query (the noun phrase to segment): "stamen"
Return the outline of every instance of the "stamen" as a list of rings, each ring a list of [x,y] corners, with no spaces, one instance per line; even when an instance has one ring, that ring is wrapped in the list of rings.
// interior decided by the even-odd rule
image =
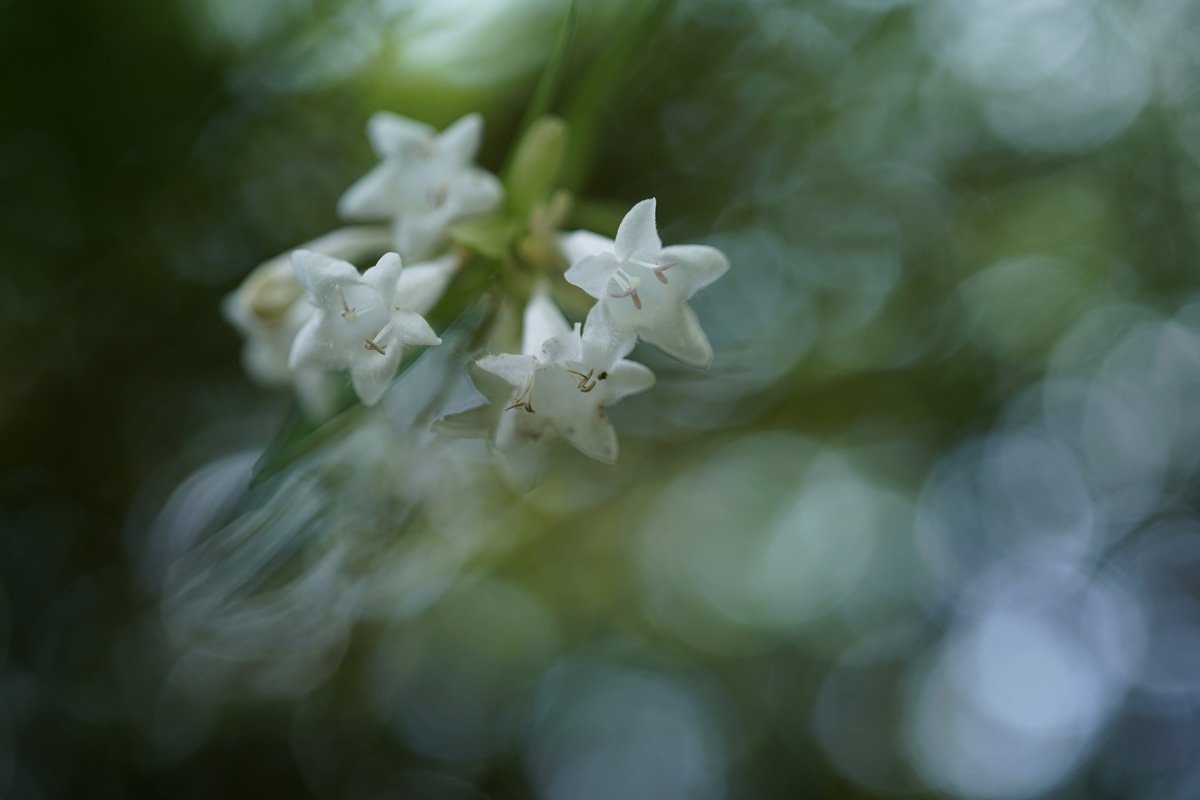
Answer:
[[[651,266],[651,270],[655,276],[661,283],[666,284],[669,282],[663,273],[668,269],[679,264],[676,260],[660,265]]]
[[[642,310],[642,304],[637,291],[641,284],[641,279],[635,276],[631,276],[627,273],[622,268],[618,268],[613,277],[624,290],[622,293],[610,293],[610,296],[618,299],[626,297],[631,297],[635,306],[638,310]]]
[[[518,408],[522,408],[530,413],[535,413],[530,401],[525,399],[530,392],[533,385],[533,375],[531,375],[527,383],[520,394],[509,406],[504,409],[506,411]]]
[[[636,309],[640,310],[643,308],[636,288],[632,286],[623,293],[611,293],[610,297],[618,299],[626,297],[631,297]]]
[[[570,374],[578,378],[577,388],[584,393],[591,391],[596,385],[594,380],[589,387],[587,384],[593,375],[594,369],[590,369],[586,375],[577,371],[571,369],[564,366],[563,368]]]
[[[367,337],[364,341],[364,347],[365,349],[374,351],[382,355],[386,355],[386,345],[382,345]]]
[[[356,308],[349,307],[340,285],[336,285],[335,290],[341,302],[343,309],[341,315],[347,322],[352,324],[357,321]]]

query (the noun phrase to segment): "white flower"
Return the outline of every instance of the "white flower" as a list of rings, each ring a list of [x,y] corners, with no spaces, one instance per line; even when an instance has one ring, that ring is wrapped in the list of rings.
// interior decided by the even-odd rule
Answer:
[[[399,367],[403,347],[410,345],[435,345],[441,342],[424,318],[412,308],[401,289],[402,263],[396,253],[385,254],[376,265],[361,274],[350,263],[306,250],[297,250],[291,255],[295,273],[316,311],[295,337],[288,364],[293,371],[305,368],[349,369],[355,391],[364,404],[371,405],[379,400]],[[429,294],[423,285],[410,285],[404,288],[410,293]],[[439,279],[439,274],[429,273],[420,276],[425,284]]]
[[[590,317],[610,328],[619,346],[632,345],[634,337],[638,337],[672,357],[690,366],[705,367],[712,361],[712,349],[695,315],[685,303],[698,291],[719,278],[730,267],[727,257],[716,248],[702,245],[681,245],[663,248],[655,226],[655,199],[649,199],[635,205],[620,224],[615,241],[583,230],[563,237],[560,245],[572,265],[564,275],[567,281],[581,288],[599,301]]]
[[[324,369],[292,370],[287,363],[296,334],[314,313],[314,309],[306,300],[303,286],[296,277],[291,263],[289,251],[265,262],[250,273],[238,288],[223,299],[221,306],[223,315],[246,339],[241,355],[243,367],[250,378],[263,385],[271,387],[294,387],[301,408],[311,417],[322,420],[333,412],[336,399],[336,386]],[[350,259],[386,250],[390,243],[390,236],[384,228],[353,227],[338,230],[310,242],[304,247],[329,255]]]
[[[607,332],[585,330],[582,335],[578,324],[571,328],[543,289],[537,291],[525,310],[523,355],[505,354],[487,356],[477,361],[479,367],[502,378],[515,389],[496,429],[495,447],[527,475],[532,471],[527,465],[541,461],[547,444],[558,435],[589,457],[613,463],[619,454],[616,433],[602,409],[627,396],[651,388],[655,375],[645,366],[623,359],[624,352],[615,354],[607,347]]]
[[[242,352],[243,367],[251,378],[267,386],[286,386],[291,384],[293,372],[287,366],[289,352],[296,333],[314,310],[304,299],[304,289],[297,279],[286,254],[262,264],[251,273],[236,290],[223,299],[221,309],[224,316],[246,339]]]
[[[382,162],[352,186],[339,200],[338,211],[344,219],[359,221],[390,220],[393,224],[394,246],[408,261],[425,257],[444,241],[449,226],[455,221],[488,213],[500,203],[504,193],[496,177],[473,164],[481,142],[483,119],[478,113],[465,116],[441,133],[426,125],[388,112],[379,112],[368,122],[368,136]]]

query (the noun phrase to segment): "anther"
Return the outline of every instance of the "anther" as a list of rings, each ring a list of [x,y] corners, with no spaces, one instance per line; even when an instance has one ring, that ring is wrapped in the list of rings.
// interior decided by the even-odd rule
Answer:
[[[507,411],[519,408],[523,408],[530,413],[535,413],[530,401],[526,399],[533,387],[533,376],[531,375],[529,380],[518,397],[507,407],[503,410]]]
[[[590,387],[586,387],[594,372],[594,368],[589,370],[586,375],[577,371],[564,367],[568,373],[578,378],[577,387],[581,392],[589,392],[595,385],[594,380]]]
[[[651,267],[651,270],[655,276],[661,283],[666,284],[668,283],[668,279],[663,273],[668,269],[678,264],[678,261],[673,261]]]
[[[636,309],[641,310],[642,306],[636,287],[632,287],[621,293],[610,293],[610,297],[618,299],[626,297],[631,297]]]
[[[381,345],[369,338],[364,339],[364,349],[375,351],[382,355],[386,355],[386,345]]]
[[[340,285],[336,285],[335,290],[341,302],[343,309],[341,315],[347,322],[352,324],[357,321],[356,309],[348,306],[344,294]]]
[[[606,380],[608,376],[608,374],[606,371],[602,371],[597,377],[598,382],[599,381]]]

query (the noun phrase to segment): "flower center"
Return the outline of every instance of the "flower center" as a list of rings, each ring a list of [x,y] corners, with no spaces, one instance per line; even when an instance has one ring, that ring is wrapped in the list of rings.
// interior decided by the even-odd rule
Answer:
[[[364,340],[364,348],[375,352],[381,355],[386,355],[386,349],[387,345],[379,342],[385,335],[391,331],[394,322],[390,321],[373,337],[366,337]]]
[[[426,192],[426,199],[430,206],[434,209],[440,208],[446,201],[448,197],[450,188],[448,182],[443,180],[436,186],[428,188]]]
[[[351,306],[342,287],[338,285],[334,288],[342,307],[340,314],[347,323],[352,326],[358,326],[361,320],[365,326],[369,325],[369,320],[362,320],[360,315],[365,315],[380,308],[381,305],[377,298],[368,298],[366,302]],[[363,336],[363,347],[380,355],[387,355],[387,344],[382,339],[393,329],[393,322],[389,319],[376,334]]]
[[[609,376],[607,371],[602,371],[596,374],[594,368],[589,369],[586,374],[559,363],[559,366],[575,380],[577,389],[582,393],[589,393],[595,389],[598,382],[606,380]],[[537,370],[533,371],[519,394],[514,399],[504,410],[506,411],[520,408],[530,413],[535,413],[531,401],[532,393]]]
[[[638,310],[642,310],[642,302],[638,290],[641,286],[641,279],[628,273],[623,267],[618,267],[612,278],[617,283],[622,291],[610,293],[610,297],[617,298],[630,297]],[[630,259],[626,264],[635,264],[650,270],[661,284],[668,284],[668,278],[664,273],[669,269],[677,265],[678,261],[671,261],[660,264],[656,262],[652,263],[636,259]]]
[[[642,303],[637,291],[641,285],[641,279],[628,273],[623,268],[618,267],[613,277],[622,291],[614,293],[610,293],[610,297],[619,299],[629,296],[632,300],[636,309],[641,310]]]
[[[562,365],[565,371],[577,379],[577,388],[582,393],[588,393],[595,389],[598,381],[602,381],[607,379],[608,375],[607,371],[601,371],[593,381],[592,377],[595,372],[594,368],[588,370],[586,374]]]

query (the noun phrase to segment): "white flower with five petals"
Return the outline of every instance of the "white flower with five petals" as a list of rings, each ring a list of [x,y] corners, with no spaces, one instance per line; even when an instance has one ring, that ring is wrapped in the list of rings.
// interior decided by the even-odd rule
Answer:
[[[485,214],[497,207],[503,198],[503,189],[495,176],[473,164],[481,142],[483,121],[479,114],[468,114],[439,134],[430,126],[387,112],[379,112],[368,123],[368,137],[382,162],[348,189],[338,203],[339,214],[347,220],[362,221],[391,220],[393,225],[394,247],[408,260],[423,258],[432,253],[444,240],[449,227],[455,221]]]
[[[655,199],[649,199],[636,204],[621,221],[615,241],[584,230],[562,236],[560,244],[571,265],[564,277],[599,301],[588,318],[611,331],[616,349],[631,347],[636,336],[672,357],[694,367],[707,367],[714,353],[695,315],[685,302],[699,290],[722,276],[730,265],[727,257],[715,248],[703,245],[662,246],[655,224]]]
[[[375,266],[360,274],[352,264],[307,250],[297,250],[291,255],[295,273],[316,311],[297,334],[291,350],[289,365],[293,371],[308,368],[349,369],[355,391],[364,404],[371,405],[377,402],[398,370],[403,347],[413,345],[435,345],[441,342],[426,320],[410,306],[409,296],[431,294],[424,284],[441,280],[439,271],[418,275],[417,285],[403,282],[401,259],[396,253],[385,254]]]
[[[524,312],[523,355],[503,354],[486,356],[477,362],[479,367],[504,379],[515,390],[496,428],[495,445],[521,473],[532,474],[538,470],[529,466],[544,458],[546,445],[559,436],[591,458],[615,463],[618,453],[617,436],[603,409],[623,398],[652,387],[655,375],[646,367],[623,358],[624,353],[612,353],[607,346],[607,333],[571,327],[543,289],[538,289]]]
[[[337,392],[332,376],[322,369],[291,370],[287,364],[295,335],[314,313],[314,308],[306,301],[304,288],[295,275],[289,251],[266,261],[250,273],[238,288],[223,299],[221,306],[222,315],[246,338],[242,353],[242,364],[247,374],[262,385],[273,387],[293,387],[300,405],[307,415],[318,420],[327,418],[335,411]],[[383,252],[391,245],[387,229],[365,226],[344,228],[315,239],[302,247],[336,257],[355,261],[366,254]]]

